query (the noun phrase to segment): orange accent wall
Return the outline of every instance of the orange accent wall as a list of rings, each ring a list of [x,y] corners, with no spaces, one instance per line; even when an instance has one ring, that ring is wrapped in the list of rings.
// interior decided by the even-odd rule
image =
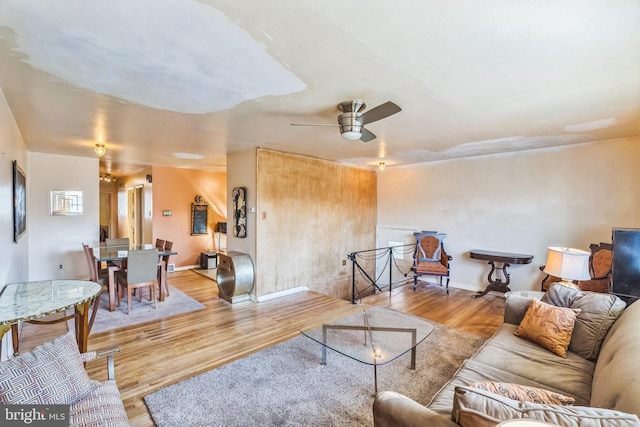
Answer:
[[[201,252],[214,249],[214,228],[217,222],[226,222],[227,204],[226,184],[227,178],[226,172],[213,172],[197,170],[154,166],[152,170],[153,206],[153,242],[158,238],[175,242],[173,248],[178,254],[171,257],[169,262],[174,264],[178,267],[199,264]],[[191,205],[194,201],[196,195],[200,195],[209,204],[208,219],[208,235],[191,235]],[[165,209],[172,212],[172,216],[162,216]]]

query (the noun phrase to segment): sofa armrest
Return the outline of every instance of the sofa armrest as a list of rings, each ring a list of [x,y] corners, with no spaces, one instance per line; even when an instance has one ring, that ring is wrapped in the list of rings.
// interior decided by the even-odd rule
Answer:
[[[433,427],[459,427],[456,423],[451,420],[450,414],[442,415],[435,412],[399,393],[390,391],[384,391],[377,394],[373,404],[374,426],[379,427],[411,426],[422,427],[426,426]]]
[[[519,295],[513,294],[509,294],[506,299],[505,305],[504,322],[515,325],[519,325],[527,311],[531,302],[531,298],[525,297]]]

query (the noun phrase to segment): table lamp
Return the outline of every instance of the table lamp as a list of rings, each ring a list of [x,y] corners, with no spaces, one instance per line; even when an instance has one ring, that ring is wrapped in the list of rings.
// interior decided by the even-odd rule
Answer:
[[[561,278],[561,284],[571,287],[575,287],[573,280],[590,280],[589,265],[589,257],[591,253],[587,251],[572,248],[560,247],[549,247],[546,264],[544,269],[544,273]]]

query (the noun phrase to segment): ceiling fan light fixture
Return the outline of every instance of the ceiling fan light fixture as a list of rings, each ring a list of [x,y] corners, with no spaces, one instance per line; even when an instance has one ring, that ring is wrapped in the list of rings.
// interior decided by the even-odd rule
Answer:
[[[106,152],[106,148],[104,144],[95,144],[95,153],[99,156],[97,157],[102,157]]]
[[[361,138],[362,134],[361,132],[355,131],[346,131],[342,133],[342,137],[348,140],[357,140]]]

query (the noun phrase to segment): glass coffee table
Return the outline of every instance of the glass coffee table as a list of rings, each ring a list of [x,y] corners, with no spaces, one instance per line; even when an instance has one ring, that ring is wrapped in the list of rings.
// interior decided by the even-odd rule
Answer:
[[[408,352],[411,352],[410,368],[415,369],[417,345],[424,341],[433,330],[433,326],[425,320],[390,309],[382,307],[371,307],[361,312],[311,330],[301,330],[302,334],[321,344],[322,348],[322,365],[326,364],[328,348],[340,354],[365,364],[372,365],[374,369],[374,389],[377,394],[377,366],[392,362]]]

